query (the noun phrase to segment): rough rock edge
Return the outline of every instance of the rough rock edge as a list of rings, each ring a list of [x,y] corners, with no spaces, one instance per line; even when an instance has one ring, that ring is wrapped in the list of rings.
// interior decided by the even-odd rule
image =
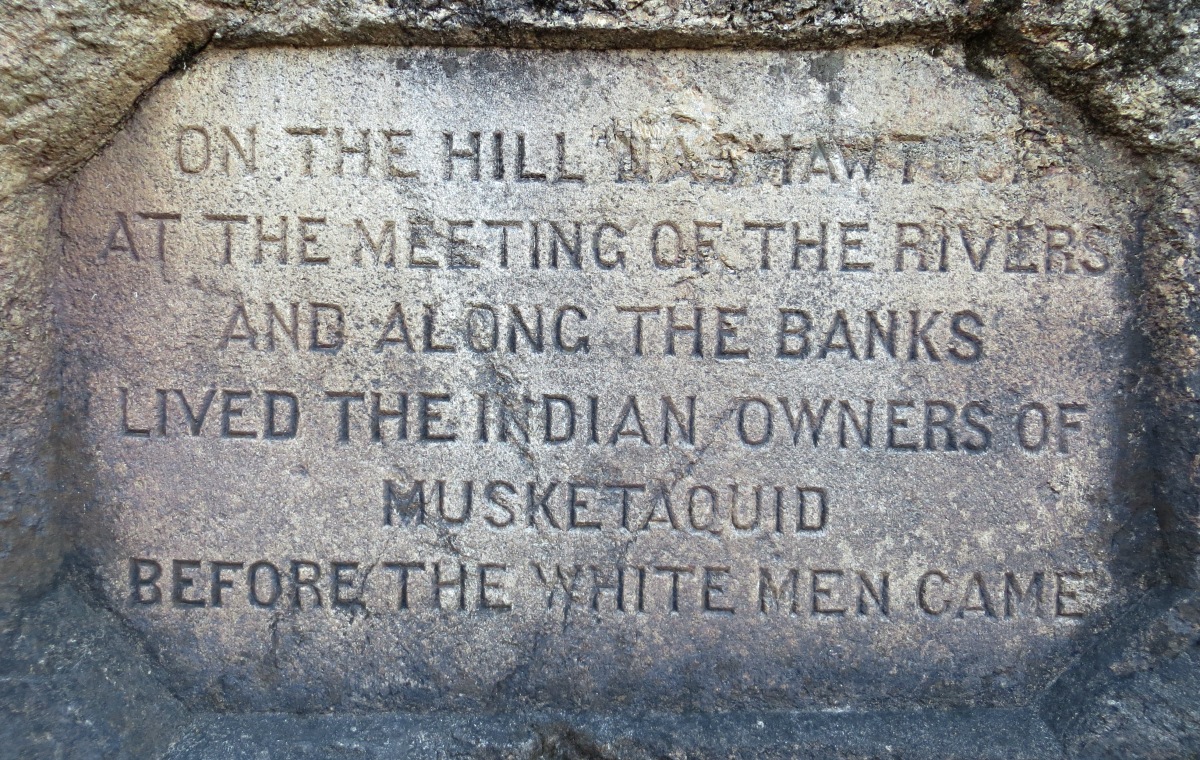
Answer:
[[[0,427],[4,432],[0,445],[0,610],[6,595],[35,594],[49,586],[61,558],[63,533],[56,519],[52,412],[57,390],[49,292],[53,272],[55,240],[51,226],[56,192],[44,187],[25,193],[20,202],[0,211],[0,300],[5,315],[0,330]]]

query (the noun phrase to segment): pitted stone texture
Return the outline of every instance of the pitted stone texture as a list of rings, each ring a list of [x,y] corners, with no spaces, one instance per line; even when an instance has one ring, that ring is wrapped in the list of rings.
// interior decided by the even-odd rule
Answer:
[[[56,497],[52,432],[52,408],[58,398],[53,385],[55,364],[49,298],[50,280],[57,238],[50,227],[55,200],[49,188],[27,194],[5,208],[0,208],[0,302],[5,312],[0,332],[0,427],[4,431],[0,446],[0,608],[17,598],[46,590],[55,577],[61,552],[62,533],[53,516]]]
[[[1147,286],[1142,296],[1144,328],[1152,354],[1146,373],[1152,384],[1156,415],[1151,418],[1152,442],[1160,474],[1151,487],[1156,495],[1171,572],[1178,583],[1193,588],[1200,587],[1200,402],[1200,209],[1200,171],[1183,163],[1173,165],[1164,160],[1155,163],[1151,176],[1157,181],[1151,209],[1143,226],[1143,269]]]
[[[1170,758],[1195,756],[1200,749],[1200,716],[1195,699],[1200,690],[1200,615],[1194,593],[1157,589],[1136,605],[1110,634],[1066,673],[1042,696],[1040,713],[1060,739],[1069,758]]]
[[[161,756],[190,721],[185,709],[171,694],[141,642],[111,612],[89,604],[77,589],[65,584],[14,614],[0,613],[0,757],[27,760],[145,760]]]
[[[759,710],[719,715],[683,715],[648,712],[615,716],[518,712],[505,715],[271,716],[204,716],[167,753],[166,760],[257,760],[263,756],[313,760],[424,758],[467,760],[652,760],[683,758],[690,760],[853,760],[919,757],[925,760],[1059,760],[1065,756],[1039,717],[1023,710],[928,710],[919,721],[906,712],[801,714]]]
[[[305,709],[490,705],[496,698],[542,705],[664,704],[703,710],[732,706],[877,705],[900,696],[919,704],[1027,701],[1154,576],[1147,512],[1124,490],[1140,463],[1125,445],[1130,329],[1126,248],[1135,231],[1121,154],[1057,124],[1053,110],[968,72],[959,50],[900,48],[832,54],[551,52],[422,50],[228,51],[210,55],[158,88],[110,149],[81,172],[64,205],[65,260],[60,292],[69,415],[83,423],[91,492],[82,540],[114,606],[147,636],[188,697],[226,707]],[[663,314],[689,320],[702,307],[702,359],[684,329],[675,355],[664,356]],[[528,328],[543,308],[547,345],[532,351],[512,318],[514,304]],[[398,409],[400,391],[411,394],[404,441],[393,413],[372,429],[367,409]],[[891,356],[870,333],[871,314],[899,330]],[[735,484],[742,510],[761,486],[758,522],[731,514]],[[628,307],[648,308],[641,356]],[[694,441],[677,421],[695,397]],[[504,417],[529,411],[529,439]],[[503,325],[491,340],[484,311],[491,304]],[[406,592],[396,563],[419,562]],[[635,484],[627,512],[612,484]],[[933,423],[952,409],[954,440]],[[422,482],[424,505],[398,497]],[[252,564],[262,572],[253,600],[247,580]],[[797,488],[808,489],[802,530]],[[704,498],[721,501],[711,521]]]
[[[533,1],[511,0],[484,4],[455,0],[448,2],[370,2],[348,3],[308,0],[298,3],[286,3],[246,17],[244,24],[231,25],[219,37],[228,44],[247,45],[282,43],[317,45],[360,43],[483,43],[544,47],[631,47],[697,47],[736,45],[826,47],[871,40],[931,39],[981,30],[1002,11],[1003,4],[994,0],[974,0],[964,3],[941,0],[888,3],[871,0],[849,3],[830,0],[697,2],[570,0]]]
[[[1149,153],[1165,153],[1193,162],[1200,158],[1200,72],[1195,65],[1200,53],[1200,8],[1186,0],[1135,0],[1131,2],[1074,0],[1069,2],[1028,2],[1020,4],[999,23],[996,36],[1013,44],[1024,59],[1053,84],[1062,96],[1083,105],[1090,117],[1129,140],[1132,146]]]
[[[205,4],[158,0],[134,3],[57,0],[53,2],[2,0],[0,7],[5,26],[0,38],[0,205],[31,184],[47,182],[91,156],[107,140],[128,112],[136,99],[166,72],[177,57],[204,44],[212,30],[214,11]]]

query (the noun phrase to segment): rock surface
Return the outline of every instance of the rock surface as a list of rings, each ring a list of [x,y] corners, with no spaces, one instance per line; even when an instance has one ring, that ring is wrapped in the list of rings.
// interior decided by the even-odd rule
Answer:
[[[1092,630],[1101,629],[1158,574],[1152,516],[1123,487],[1140,472],[1136,450],[1121,448],[1131,325],[1126,252],[1136,237],[1124,154],[1075,133],[1045,101],[972,75],[954,45],[938,54],[903,45],[831,54],[341,50],[207,53],[148,97],[117,138],[68,187],[61,212],[65,249],[58,285],[66,416],[80,422],[86,508],[78,539],[114,605],[178,671],[184,694],[241,709],[485,707],[499,695],[535,706],[657,705],[691,709],[882,704],[899,695],[920,704],[1013,704],[1041,690]]]
[[[1155,468],[1125,487],[1145,497],[1132,513],[1156,515],[1172,585],[1179,590],[1200,585],[1198,495],[1197,363],[1200,200],[1197,169],[1196,7],[1188,2],[944,3],[730,3],[724,4],[594,3],[222,3],[24,2],[1,0],[0,45],[0,291],[5,305],[0,416],[5,428],[0,476],[0,601],[6,608],[1,660],[10,688],[3,756],[144,757],[165,747],[180,719],[155,685],[138,692],[124,724],[94,687],[103,677],[88,669],[103,659],[131,674],[162,663],[135,646],[67,647],[69,656],[52,660],[52,671],[77,680],[50,685],[31,663],[54,646],[47,621],[102,621],[106,612],[64,599],[69,589],[29,602],[55,582],[63,549],[71,549],[90,474],[79,470],[78,424],[59,412],[59,370],[47,295],[58,270],[60,182],[114,136],[142,94],[209,45],[389,43],[505,44],[562,47],[827,47],[905,42],[932,48],[963,42],[967,64],[982,77],[1001,79],[1022,98],[1026,136],[1039,161],[1052,161],[1061,144],[1038,125],[1040,109],[1059,109],[1018,84],[1029,72],[1102,133],[1120,137],[1143,172],[1133,196],[1141,236],[1130,252],[1144,350],[1129,371],[1131,391],[1146,399],[1124,423]],[[1131,626],[1157,632],[1143,637],[1114,628],[1109,640],[1078,650],[1077,659],[1038,701],[1009,717],[984,718],[992,726],[1048,724],[1061,746],[1047,746],[1040,728],[1021,752],[1038,757],[1183,757],[1196,751],[1196,620],[1189,602],[1169,586],[1126,615]],[[542,730],[540,739],[514,738],[492,756],[629,756],[667,752],[664,744],[622,749],[601,738],[603,727]],[[219,757],[240,727],[207,731],[204,717],[176,750]],[[287,722],[257,724],[265,743],[292,741],[291,752],[324,752]],[[886,731],[859,748],[836,738],[819,750],[853,756],[893,754]],[[392,750],[336,738],[335,750],[354,757]],[[936,749],[943,756],[981,756],[965,742]],[[145,701],[165,705],[159,719],[137,718]],[[1146,525],[1136,519],[1113,536],[1140,534]],[[776,736],[782,755],[794,756],[796,745]],[[212,718],[229,727],[243,718]],[[585,726],[587,719],[566,717],[571,725]],[[342,729],[316,728],[322,738]],[[689,747],[685,737],[665,742]]]

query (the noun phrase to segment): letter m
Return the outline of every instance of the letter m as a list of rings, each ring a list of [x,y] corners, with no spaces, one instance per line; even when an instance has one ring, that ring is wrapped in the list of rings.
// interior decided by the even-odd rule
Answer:
[[[411,488],[406,492],[401,492],[394,481],[387,479],[384,483],[384,525],[389,526],[399,524],[405,525],[416,524],[424,524],[426,501],[423,481],[415,481]]]
[[[759,571],[758,598],[760,613],[767,614],[772,608],[787,609],[794,613],[799,612],[797,604],[798,571],[794,568],[789,570],[787,575],[782,583],[776,583],[769,569],[760,566]]]
[[[1006,572],[1004,586],[1004,618],[1015,617],[1019,609],[1030,606],[1028,602],[1029,598],[1033,597],[1033,610],[1035,615],[1040,615],[1043,598],[1043,572],[1035,572],[1026,587],[1022,589],[1019,581],[1012,572]]]

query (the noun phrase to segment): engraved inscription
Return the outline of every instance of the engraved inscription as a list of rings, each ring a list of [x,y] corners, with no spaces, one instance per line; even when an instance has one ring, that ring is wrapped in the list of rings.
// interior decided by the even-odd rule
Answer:
[[[67,411],[81,421],[87,536],[86,551],[111,602],[182,677],[190,696],[273,709],[486,704],[497,696],[560,708],[626,702],[653,706],[824,705],[911,695],[1001,704],[1026,700],[1136,591],[1137,580],[1117,571],[1132,508],[1122,491],[1132,212],[1117,175],[1102,174],[1074,147],[1049,164],[1030,159],[1017,95],[969,73],[960,53],[903,48],[848,53],[835,83],[814,77],[808,54],[384,50],[216,51],[151,94],[125,131],[75,179],[64,206],[60,325],[69,349]]]

